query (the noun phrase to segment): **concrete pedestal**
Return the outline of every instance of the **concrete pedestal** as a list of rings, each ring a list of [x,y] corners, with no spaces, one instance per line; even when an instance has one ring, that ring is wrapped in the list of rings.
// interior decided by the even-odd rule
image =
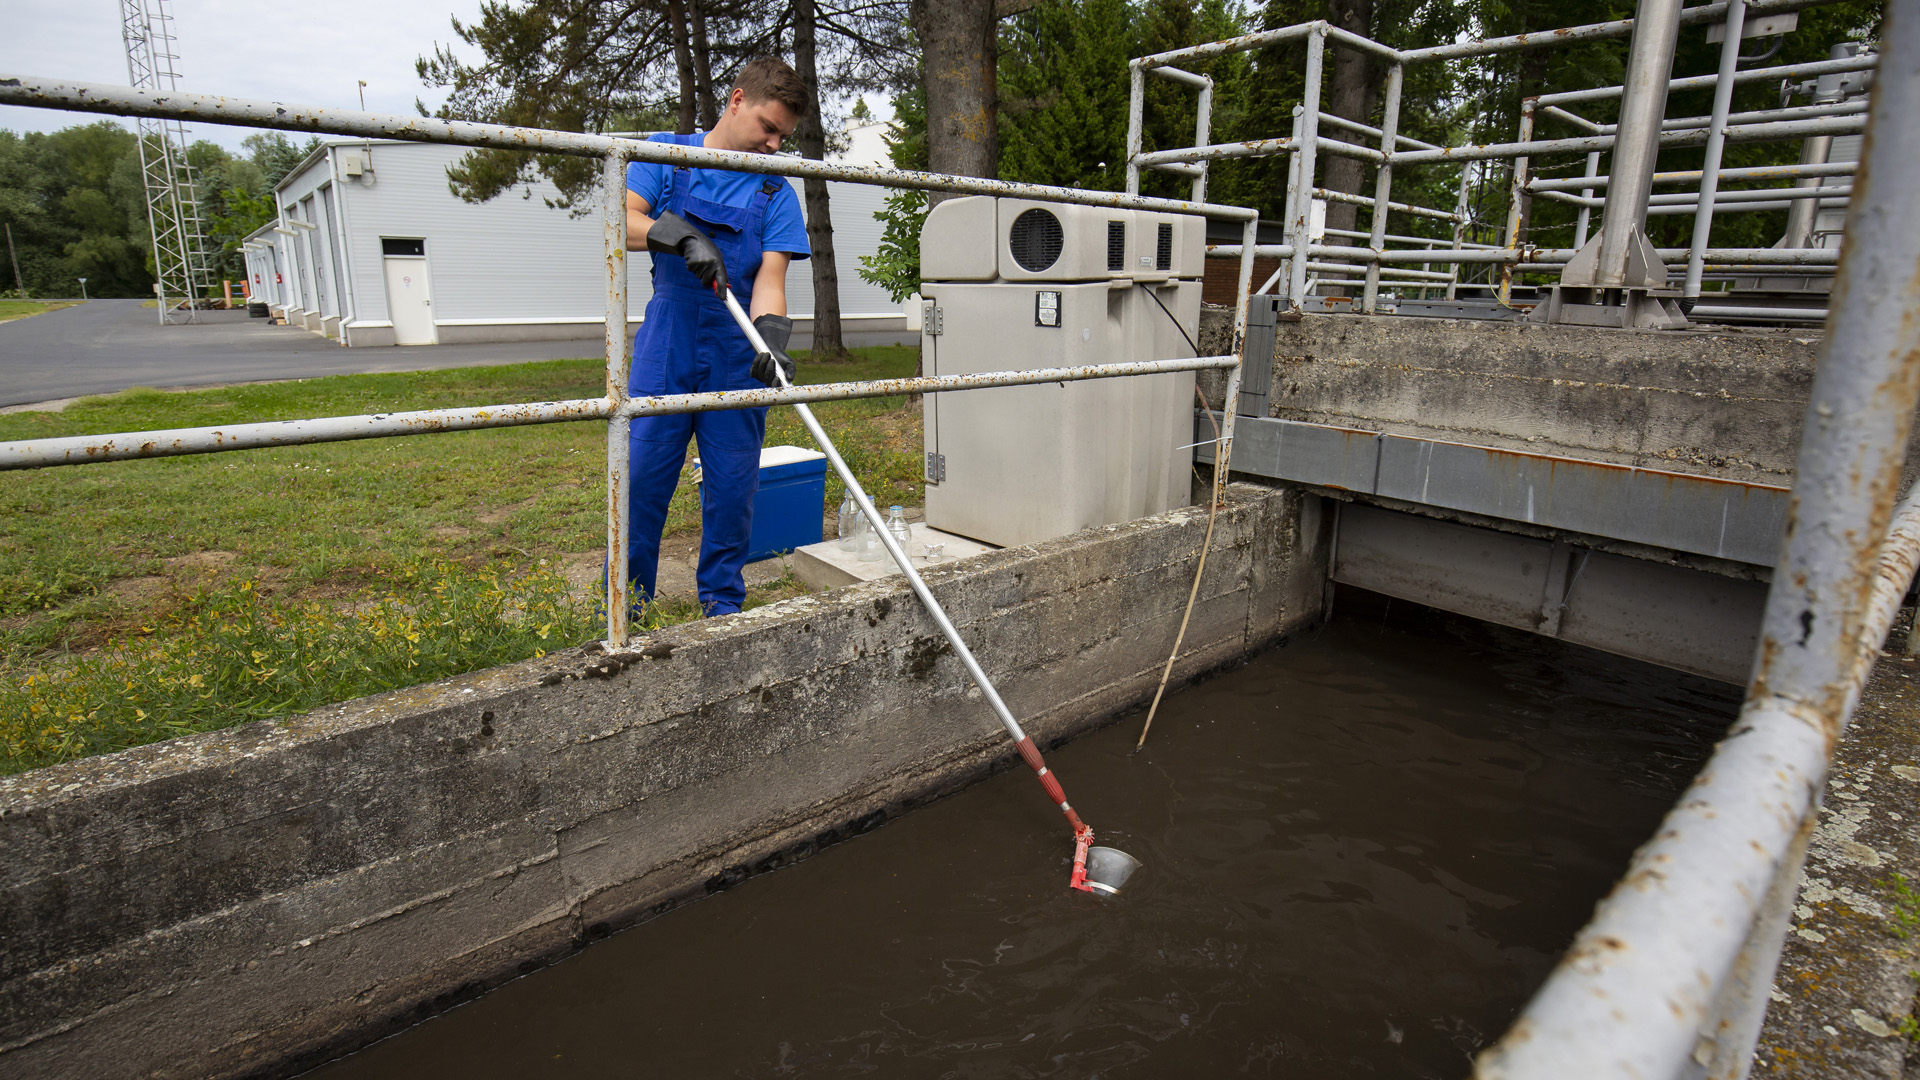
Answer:
[[[897,574],[898,570],[891,557],[883,552],[880,561],[861,562],[856,551],[842,550],[835,539],[801,547],[792,553],[791,562],[795,575],[816,591]],[[909,527],[912,537],[907,549],[917,569],[949,565],[955,561],[997,549],[993,546],[928,527],[924,522],[912,522]],[[943,546],[943,553],[937,561],[929,562],[924,553],[927,542]]]

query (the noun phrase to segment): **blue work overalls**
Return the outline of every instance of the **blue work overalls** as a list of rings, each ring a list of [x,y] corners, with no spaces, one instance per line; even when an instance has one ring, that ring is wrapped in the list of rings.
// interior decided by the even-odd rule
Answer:
[[[690,433],[697,441],[701,467],[702,537],[696,579],[701,608],[709,616],[739,611],[746,595],[742,573],[748,553],[766,411],[765,407],[634,418],[630,428],[629,574],[638,587],[633,594],[637,602],[654,597],[661,533],[683,464]],[[719,297],[688,270],[680,256],[652,254],[653,295],[635,337],[629,391],[634,397],[762,387],[749,373],[755,353]],[[676,169],[670,194],[654,213],[676,212],[710,237],[723,255],[731,288],[743,307],[750,309],[754,279],[762,261],[762,225],[779,180],[766,181],[745,207],[728,206],[690,196],[691,170]]]

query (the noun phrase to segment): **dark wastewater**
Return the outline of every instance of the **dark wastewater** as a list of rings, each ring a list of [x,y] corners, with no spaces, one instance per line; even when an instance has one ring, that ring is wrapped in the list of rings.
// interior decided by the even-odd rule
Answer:
[[[1048,755],[1098,839],[1145,861],[1122,899],[1102,901],[1066,889],[1072,837],[1027,770],[1008,772],[801,864],[668,914],[318,1071],[328,1078],[602,1076],[1158,1077],[1199,1075],[1464,1077],[1473,1054],[1501,1034],[1708,752],[1739,704],[1736,688],[1343,590],[1340,615],[1326,628],[1167,699],[1143,754],[1131,755],[1140,713]]]

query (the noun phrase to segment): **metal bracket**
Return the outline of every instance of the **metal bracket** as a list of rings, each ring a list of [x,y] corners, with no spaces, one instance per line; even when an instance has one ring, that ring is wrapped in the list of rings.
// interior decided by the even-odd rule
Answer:
[[[1269,399],[1278,322],[1281,316],[1281,298],[1268,295],[1255,295],[1248,298],[1248,319],[1242,350],[1242,381],[1236,410],[1239,414],[1264,417],[1269,415]]]
[[[943,334],[943,313],[936,301],[923,301],[924,306],[923,317],[923,325],[928,336],[939,336]]]
[[[927,452],[924,478],[927,483],[938,483],[944,480],[946,475],[945,455],[933,452]]]

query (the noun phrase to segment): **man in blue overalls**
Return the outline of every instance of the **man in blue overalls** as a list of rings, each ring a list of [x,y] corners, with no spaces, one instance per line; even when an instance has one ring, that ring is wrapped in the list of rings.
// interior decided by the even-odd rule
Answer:
[[[635,397],[774,386],[773,365],[794,372],[785,351],[792,327],[786,315],[785,274],[790,261],[811,256],[797,197],[786,179],[748,173],[634,162],[627,171],[628,247],[651,252],[653,294],[635,338],[629,391]],[[738,612],[746,596],[743,580],[767,409],[757,408],[635,418],[630,433],[629,567],[636,603],[654,597],[661,533],[683,464],[689,435],[697,440],[701,469],[702,540],[696,578],[701,609],[709,616]],[[655,135],[653,141],[757,153],[776,153],[811,103],[796,72],[778,59],[762,57],[747,64],[730,92],[725,112],[709,133]],[[756,356],[719,296],[730,285],[775,354]]]

